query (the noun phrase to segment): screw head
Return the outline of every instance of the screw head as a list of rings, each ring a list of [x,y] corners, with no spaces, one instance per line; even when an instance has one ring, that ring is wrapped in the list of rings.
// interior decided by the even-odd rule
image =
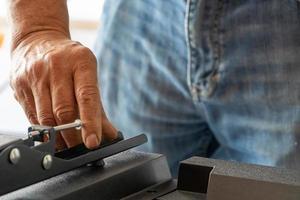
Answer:
[[[75,122],[75,123],[79,124],[74,128],[77,130],[81,130],[82,126],[82,123],[80,119],[76,119]]]
[[[44,156],[42,163],[43,168],[46,170],[50,169],[52,165],[53,160],[51,155],[49,154],[48,154]]]
[[[21,157],[21,154],[19,149],[18,148],[14,148],[10,151],[9,155],[9,159],[12,164],[17,164],[19,161]]]

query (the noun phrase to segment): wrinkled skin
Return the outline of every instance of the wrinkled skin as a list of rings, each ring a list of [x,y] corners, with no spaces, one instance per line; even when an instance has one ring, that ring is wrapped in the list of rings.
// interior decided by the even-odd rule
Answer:
[[[80,118],[83,123],[81,134],[74,130],[67,130],[57,135],[57,149],[75,146],[83,141],[88,148],[94,148],[98,146],[102,138],[112,139],[117,136],[117,131],[111,124],[106,117],[102,107],[97,80],[97,65],[95,57],[91,51],[77,42],[72,41],[66,36],[55,31],[46,30],[29,34],[24,37],[20,41],[12,51],[11,87],[13,88],[15,97],[24,110],[30,123],[52,126],[72,122],[76,119]]]

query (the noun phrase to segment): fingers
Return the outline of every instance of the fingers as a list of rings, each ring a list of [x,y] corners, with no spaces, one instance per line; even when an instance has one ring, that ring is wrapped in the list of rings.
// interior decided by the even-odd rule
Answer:
[[[92,52],[88,49],[78,44],[68,40],[62,40],[65,43],[61,43],[61,38],[57,40],[46,43],[38,43],[43,47],[32,49],[33,53],[29,55],[26,49],[24,49],[24,56],[29,58],[24,65],[19,65],[13,73],[13,77],[18,76],[24,79],[27,84],[22,84],[18,86],[19,90],[15,90],[17,99],[18,99],[31,123],[52,126],[73,122],[75,119],[79,118],[83,121],[82,134],[80,135],[74,130],[67,130],[62,132],[62,135],[57,134],[57,148],[71,147],[77,145],[83,141],[88,148],[94,148],[99,145],[103,136],[107,139],[111,140],[117,137],[117,131],[106,117],[101,104],[97,78],[96,60]]]
[[[43,117],[39,116],[40,120],[42,118],[41,123],[38,119],[34,96],[30,87],[26,81],[20,78],[12,85],[14,85],[15,95],[14,95],[17,101],[19,102],[23,109],[29,121],[32,125],[37,124],[52,125],[48,122],[45,122],[44,118]],[[62,149],[66,148],[66,145],[60,135],[61,134],[57,134],[56,139],[56,143],[57,149]],[[44,104],[42,103],[38,103],[38,105]],[[45,141],[49,138],[45,137]],[[40,106],[38,108],[40,111]]]
[[[42,84],[39,85],[34,87],[33,86],[32,90],[36,107],[37,115],[38,120],[41,125],[50,126],[55,126],[56,124],[52,111],[51,98],[49,88]]]
[[[36,108],[37,117],[39,124],[47,126],[55,126],[56,124],[52,110],[52,108],[51,97],[49,88],[47,84],[41,82],[36,84],[34,85],[36,86],[32,86],[32,91]],[[59,150],[66,148],[67,146],[64,141],[60,135],[61,134],[56,134],[56,148]]]
[[[38,121],[36,111],[33,94],[32,93],[30,89],[24,84],[23,87],[19,88],[16,92],[15,90],[15,99],[19,102],[25,113],[27,117],[27,118],[31,124],[39,124]]]
[[[53,60],[49,63],[51,67],[50,83],[50,87],[52,100],[53,113],[57,124],[64,124],[72,122],[79,117],[78,112],[76,108],[77,107],[75,99],[73,84],[72,75],[69,71],[65,70],[61,64],[64,62],[61,60]],[[69,129],[71,130],[66,130],[62,132],[62,137],[69,148],[77,145],[82,143],[80,132],[74,129]]]
[[[91,52],[87,49],[81,49],[80,55],[85,58],[85,62],[80,62],[75,66],[74,71],[74,87],[76,98],[78,105],[80,116],[83,123],[82,132],[83,141],[88,148],[93,148],[97,147],[100,143],[102,138],[102,130],[101,119],[102,115],[100,98],[97,81],[97,77],[96,60]]]

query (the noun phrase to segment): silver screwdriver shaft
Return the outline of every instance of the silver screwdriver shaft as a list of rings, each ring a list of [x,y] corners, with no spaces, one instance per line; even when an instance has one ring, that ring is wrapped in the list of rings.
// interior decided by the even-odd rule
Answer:
[[[78,130],[80,130],[82,126],[82,123],[80,119],[76,119],[74,122],[66,124],[59,125],[54,127],[52,127],[53,128],[55,132],[64,130],[74,128]],[[47,126],[36,125],[31,127],[32,129],[28,134],[29,137],[34,137],[34,136],[46,133],[45,130],[52,128]]]
[[[82,123],[80,119],[75,120],[74,122],[66,124],[60,125],[54,127],[52,128],[56,131],[60,131],[68,129],[75,128],[78,130],[80,130],[82,126]]]

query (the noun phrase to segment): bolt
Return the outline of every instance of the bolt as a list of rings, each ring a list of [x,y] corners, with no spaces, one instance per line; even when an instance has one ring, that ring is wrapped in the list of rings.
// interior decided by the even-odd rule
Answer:
[[[80,119],[75,120],[73,123],[71,123],[65,124],[53,127],[55,131],[61,131],[66,129],[75,128],[78,130],[80,130],[82,126],[82,123]]]
[[[14,148],[10,151],[9,158],[10,162],[13,164],[17,164],[21,157],[21,154],[18,148]]]
[[[76,119],[74,123],[75,123],[78,125],[74,128],[77,130],[81,130],[82,126],[82,121],[80,119]]]
[[[44,156],[42,163],[44,169],[47,170],[51,168],[53,160],[52,161],[52,156],[49,154],[48,154]]]

